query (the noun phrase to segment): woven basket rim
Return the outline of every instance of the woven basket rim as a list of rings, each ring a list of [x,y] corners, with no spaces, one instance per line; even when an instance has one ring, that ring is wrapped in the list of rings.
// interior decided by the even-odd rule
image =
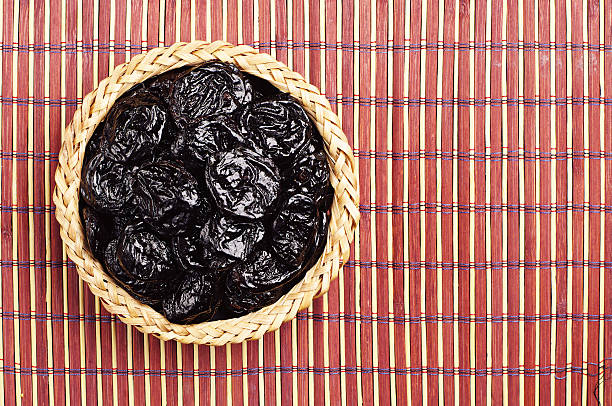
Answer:
[[[283,322],[295,318],[298,311],[309,306],[315,297],[328,291],[330,281],[336,278],[343,265],[348,259],[350,247],[359,218],[359,192],[353,154],[336,114],[332,111],[329,102],[316,87],[306,82],[303,77],[269,55],[260,53],[247,46],[237,46],[221,41],[210,43],[196,41],[188,43],[176,43],[170,46],[152,49],[115,68],[109,77],[103,80],[86,96],[63,133],[58,165],[55,175],[56,186],[53,197],[56,208],[56,218],[60,226],[60,234],[68,256],[75,264],[79,276],[109,312],[117,315],[124,322],[145,333],[153,334],[163,340],[176,340],[182,343],[222,345],[260,338],[264,333],[277,329]],[[235,64],[239,69],[269,81],[282,91],[289,93],[300,101],[314,122],[325,143],[327,157],[331,168],[330,180],[335,192],[332,205],[326,247],[320,259],[290,291],[273,304],[257,311],[237,318],[187,325],[169,323],[164,316],[135,299],[110,278],[88,249],[79,213],[80,174],[85,152],[85,146],[95,128],[104,118],[116,99],[136,84],[161,73],[187,65],[193,65],[215,59]]]

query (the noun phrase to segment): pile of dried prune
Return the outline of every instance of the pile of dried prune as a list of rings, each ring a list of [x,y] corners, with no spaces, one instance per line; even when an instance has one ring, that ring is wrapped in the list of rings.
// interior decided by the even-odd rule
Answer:
[[[87,144],[82,173],[80,210],[89,247],[111,277],[140,301],[151,306],[172,322],[186,324],[234,317],[251,312],[273,303],[289,290],[319,258],[325,246],[333,192],[329,178],[330,174],[322,138],[298,101],[261,79],[239,71],[233,64],[210,62],[198,66],[181,68],[152,78],[136,86],[117,100]]]

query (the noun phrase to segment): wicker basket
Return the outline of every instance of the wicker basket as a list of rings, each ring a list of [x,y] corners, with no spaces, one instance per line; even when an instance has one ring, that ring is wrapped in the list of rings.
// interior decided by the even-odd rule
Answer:
[[[169,47],[153,49],[146,53],[137,55],[129,62],[116,67],[110,76],[102,81],[96,89],[87,95],[75,113],[72,121],[63,134],[58,167],[55,174],[56,188],[53,196],[62,239],[65,245],[68,257],[75,263],[79,276],[100,299],[107,310],[144,333],[151,333],[164,340],[176,340],[183,343],[221,345],[259,338],[265,333],[276,329],[285,321],[293,319],[298,311],[309,306],[315,296],[327,292],[331,280],[335,278],[348,258],[350,246],[359,217],[358,203],[359,195],[352,151],[340,127],[337,115],[331,111],[329,103],[316,87],[306,82],[303,77],[267,54],[259,53],[247,46],[236,46],[222,42],[208,43],[198,41],[189,43],[177,43]],[[238,318],[187,325],[173,324],[156,311],[133,298],[105,274],[104,270],[88,249],[78,210],[81,173],[86,144],[98,124],[102,121],[117,98],[136,84],[171,69],[197,64],[214,59],[235,64],[241,70],[268,80],[281,90],[299,99],[315,123],[324,140],[331,169],[331,183],[335,190],[326,248],[321,258],[290,291],[275,303],[260,310]]]

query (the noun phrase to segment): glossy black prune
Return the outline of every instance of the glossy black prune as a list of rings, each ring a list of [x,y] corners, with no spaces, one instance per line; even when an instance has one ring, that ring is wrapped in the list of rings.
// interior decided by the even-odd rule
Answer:
[[[321,144],[313,140],[309,140],[298,154],[292,166],[286,171],[287,187],[293,189],[297,192],[309,195],[325,210],[330,207],[334,192],[329,180],[330,170],[325,152]]]
[[[306,252],[303,268],[304,272],[314,266],[321,256],[325,248],[327,241],[327,234],[329,222],[329,213],[324,211],[319,213],[319,223],[316,230],[315,237],[314,241],[307,253]]]
[[[272,224],[273,233],[272,237],[271,246],[275,254],[285,262],[298,267],[304,261],[306,253],[315,240],[319,219],[318,211],[312,198],[306,195],[296,194],[291,196],[284,202]]]
[[[179,263],[185,271],[198,271],[207,269],[206,259],[210,250],[207,248],[202,239],[201,234],[203,226],[202,224],[197,223],[187,232],[172,238],[172,248],[174,255]]]
[[[240,118],[241,129],[259,148],[267,153],[280,165],[284,164],[300,150],[304,144],[311,136],[312,127],[309,119],[304,110],[295,99],[290,96],[286,95],[251,104],[244,110]]]
[[[227,269],[234,265],[236,260],[214,250],[209,241],[208,235],[204,234],[204,225],[196,222],[186,233],[176,236],[172,240],[172,246],[173,252],[178,262],[186,272],[213,273],[222,276]]]
[[[110,109],[104,121],[98,125],[87,144],[81,176],[81,216],[90,251],[103,264],[108,275],[138,300],[153,307],[171,322],[189,324],[240,316],[276,302],[316,263],[325,249],[333,191],[330,182],[330,170],[322,139],[299,102],[264,80],[239,71],[235,66],[218,61],[197,66],[180,68],[149,79],[124,93]]]
[[[132,198],[132,190],[133,178],[131,168],[109,159],[103,153],[99,153],[90,158],[85,164],[82,171],[81,190],[81,196],[87,204],[100,211],[117,213],[127,206]]]
[[[134,223],[141,221],[141,220],[135,217],[133,213],[129,215],[115,215],[112,219],[111,224],[112,222],[112,237],[116,237],[120,236],[123,231],[129,224]]]
[[[162,280],[174,277],[178,269],[174,266],[172,253],[169,245],[159,237],[148,229],[143,223],[136,223],[126,227],[118,241],[117,250],[117,256],[120,266],[132,277],[139,280],[148,281]]]
[[[265,233],[264,225],[260,222],[256,221],[247,221],[235,218],[223,216],[215,213],[209,220],[204,229],[204,234],[209,241],[210,245],[218,252],[223,253],[237,259],[244,260],[252,251],[256,244],[260,242],[263,238]]]
[[[143,84],[143,90],[157,98],[163,103],[165,107],[169,106],[171,102],[171,98],[176,80],[186,71],[190,69],[189,67],[177,68],[147,80]]]
[[[81,211],[82,218],[84,223],[85,233],[90,249],[96,258],[103,258],[106,247],[112,236],[110,232],[111,228],[105,218],[96,212],[89,206],[84,206]]]
[[[227,64],[220,62],[209,62],[190,70],[179,76],[174,85],[172,93],[171,108],[176,121],[182,125],[190,125],[202,119],[220,115],[232,114],[237,108],[251,101],[252,95],[251,85],[234,65]]]
[[[239,279],[234,280],[232,276],[237,278],[239,274],[229,274],[227,280],[224,293],[224,306],[227,313],[231,316],[240,316],[262,308],[275,302],[283,295],[284,291],[280,288],[259,292],[255,292],[241,285]]]
[[[174,234],[181,233],[188,223],[192,220],[201,201],[198,191],[198,183],[192,175],[178,164],[166,161],[144,165],[136,172],[134,188],[135,199],[140,212],[147,223],[158,232],[164,234]]]
[[[255,152],[243,148],[239,148],[232,151],[218,153],[210,157],[205,175],[207,185],[218,207],[234,215],[252,219],[258,219],[264,216],[269,207],[276,201],[280,186],[280,178],[278,168],[271,160]]]
[[[104,125],[98,125],[94,131],[94,132],[89,140],[86,145],[86,149],[85,156],[87,157],[91,157],[99,153],[103,142],[103,129]]]
[[[241,290],[249,292],[262,292],[271,290],[277,288],[290,281],[300,273],[302,269],[282,262],[272,253],[269,250],[263,249],[254,253],[245,261],[233,268],[230,272],[228,278],[228,283],[236,284]]]
[[[153,150],[162,140],[167,124],[166,112],[153,100],[139,97],[135,99],[126,99],[112,108],[104,126],[104,137],[102,149],[107,157],[118,162],[137,161],[150,154]]]
[[[252,75],[247,75],[252,88],[253,96],[252,98],[254,102],[260,101],[264,99],[268,99],[281,93],[276,87],[266,80],[256,76]]]
[[[171,148],[174,155],[181,158],[186,163],[196,167],[205,167],[208,158],[213,154],[222,151],[228,151],[244,143],[244,140],[235,124],[226,117],[220,117],[209,120],[203,120],[185,130],[177,135]]]
[[[182,282],[177,287],[175,291],[163,300],[163,310],[164,314],[169,321],[184,324],[188,324],[197,323],[210,320],[219,305],[221,296],[217,292],[216,280],[211,280],[206,274],[188,274]]]
[[[170,291],[173,284],[173,280],[164,280],[148,281],[136,279],[121,266],[117,256],[117,252],[118,240],[113,240],[108,245],[105,252],[104,259],[105,267],[108,273],[126,289],[144,303],[153,306],[161,301]]]

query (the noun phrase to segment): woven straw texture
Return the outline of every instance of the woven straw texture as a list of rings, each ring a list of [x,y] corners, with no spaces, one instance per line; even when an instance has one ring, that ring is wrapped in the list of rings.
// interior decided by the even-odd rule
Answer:
[[[361,405],[452,404],[471,405],[612,405],[612,0],[495,0],[471,1],[449,0],[166,0],[0,0],[1,87],[0,101],[1,275],[0,393],[5,404],[219,405]],[[259,339],[219,347],[160,340],[120,321],[89,291],[63,247],[52,201],[62,133],[87,95],[119,65],[159,46],[196,40],[244,44],[271,55],[323,91],[353,150],[358,177],[360,219],[348,261],[327,291],[293,319]]]
[[[185,344],[203,344],[222,345],[260,338],[267,332],[278,329],[282,322],[295,318],[297,312],[309,306],[315,296],[327,292],[331,280],[335,279],[349,256],[349,248],[359,217],[358,205],[359,197],[352,150],[327,99],[312,85],[305,82],[302,76],[266,54],[259,53],[247,46],[236,46],[220,41],[210,44],[199,41],[188,43],[176,43],[169,47],[153,49],[116,68],[108,78],[101,81],[97,89],[86,95],[62,137],[62,147],[59,153],[59,164],[55,175],[56,187],[53,200],[56,206],[56,217],[61,227],[60,232],[68,256],[76,265],[79,275],[110,313],[118,315],[121,320],[143,332],[152,334],[164,340],[173,339]],[[135,85],[151,77],[182,66],[199,64],[211,60],[219,60],[237,65],[241,70],[256,75],[273,83],[276,87],[298,99],[312,118],[324,141],[331,169],[330,180],[335,192],[332,206],[326,247],[320,259],[291,290],[274,304],[257,311],[235,319],[206,322],[194,325],[180,325],[168,322],[163,315],[134,299],[106,275],[100,263],[94,259],[88,248],[79,212],[81,172],[87,142],[99,123],[103,121],[116,99]]]

